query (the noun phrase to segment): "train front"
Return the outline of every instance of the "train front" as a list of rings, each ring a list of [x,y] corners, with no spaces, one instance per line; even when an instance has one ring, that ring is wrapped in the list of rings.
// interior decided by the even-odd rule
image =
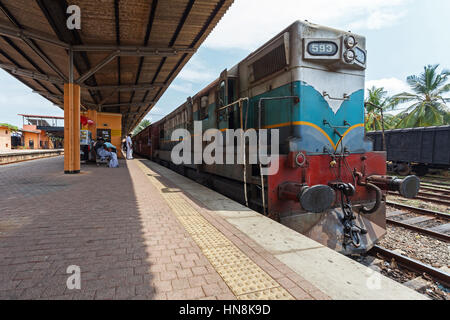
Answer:
[[[365,119],[364,103],[365,73],[367,56],[364,37],[308,23],[298,23],[295,27],[295,39],[291,39],[291,52],[298,54],[292,73],[294,79],[292,92],[301,100],[292,111],[292,120],[289,134],[283,136],[287,141],[287,152],[279,158],[279,173],[268,177],[268,211],[285,225],[335,250],[348,255],[366,252],[386,233],[386,191],[391,190],[397,191],[402,195],[409,198],[416,197],[420,182],[416,177],[412,176],[402,180],[386,176],[386,152],[374,152],[372,143],[365,135],[364,123]]]

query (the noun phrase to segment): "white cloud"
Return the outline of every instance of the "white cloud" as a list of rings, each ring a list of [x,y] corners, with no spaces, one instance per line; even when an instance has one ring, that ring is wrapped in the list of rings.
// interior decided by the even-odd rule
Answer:
[[[181,71],[178,76],[177,79],[191,82],[196,83],[203,83],[214,80],[217,75],[214,75],[210,70],[205,64],[204,61],[199,59],[197,55],[195,55]],[[183,92],[185,91],[180,91]]]
[[[403,16],[408,4],[411,0],[360,0],[356,1],[342,0],[286,0],[282,1],[264,0],[241,0],[234,3],[222,20],[206,41],[205,46],[212,48],[233,48],[254,49],[268,40],[288,25],[297,20],[306,20],[320,24],[347,30],[351,27],[356,32],[366,29],[380,29],[396,23]]]
[[[182,70],[179,75],[177,79],[198,83],[200,83],[214,79],[214,75],[211,73],[205,70],[198,69],[187,67],[187,68]]]
[[[189,95],[193,93],[193,87],[192,83],[187,82],[183,82],[183,84],[175,84],[175,83],[170,86],[170,88],[179,92],[184,93]]]
[[[389,26],[394,24],[405,15],[403,12],[375,11],[366,18],[361,19],[349,24],[349,28],[353,30],[366,29],[376,29],[374,30],[380,29],[386,26]]]
[[[386,79],[372,80],[366,82],[366,89],[369,89],[373,87],[382,88],[386,91],[388,96],[392,96],[400,93],[407,92],[411,92],[411,90],[407,83],[399,79],[395,78],[384,78]],[[395,109],[396,110],[388,112],[395,115],[406,109],[410,104],[406,103],[397,105]]]
[[[407,84],[407,83],[399,79],[395,78],[387,78],[383,79],[367,81],[366,84],[366,89],[370,89],[374,86],[378,88],[384,88],[384,90],[388,92],[388,95],[393,95],[401,93],[410,91],[410,87]]]

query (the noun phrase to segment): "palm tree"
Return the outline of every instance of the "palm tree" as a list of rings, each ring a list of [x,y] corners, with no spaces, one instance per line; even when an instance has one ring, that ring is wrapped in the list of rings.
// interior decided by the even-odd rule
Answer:
[[[145,119],[134,129],[133,134],[133,135],[137,135],[138,134],[149,126],[151,125],[151,121],[147,119]]]
[[[412,75],[407,78],[407,82],[414,93],[409,93],[405,92],[392,97],[395,104],[412,102],[413,104],[400,114],[403,118],[398,124],[396,128],[406,128],[419,127],[436,126],[445,125],[444,118],[449,119],[446,115],[448,111],[447,102],[450,102],[450,98],[444,98],[444,95],[450,91],[450,84],[446,84],[447,80],[450,75],[450,71],[444,70],[438,74],[436,70],[440,65],[429,65],[424,67],[424,72],[418,76]]]
[[[366,100],[366,131],[373,131],[382,130],[382,120],[381,109],[384,112],[391,110],[395,107],[395,105],[390,97],[387,96],[387,92],[382,88],[371,87],[373,88],[368,89],[368,96]],[[384,115],[385,124],[385,128],[388,129],[393,127],[395,123],[395,117],[390,115]]]

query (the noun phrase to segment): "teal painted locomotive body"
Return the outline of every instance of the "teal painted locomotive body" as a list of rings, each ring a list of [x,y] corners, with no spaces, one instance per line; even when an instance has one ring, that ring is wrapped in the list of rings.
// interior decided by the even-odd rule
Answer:
[[[364,104],[365,72],[367,56],[364,37],[354,34],[305,22],[297,21],[231,69],[223,71],[219,78],[163,119],[135,138],[135,147],[139,150],[138,144],[146,144],[146,139],[152,139],[152,148],[143,154],[159,162],[267,215],[275,220],[336,250],[348,254],[366,252],[386,233],[385,212],[385,201],[379,199],[381,192],[378,187],[375,193],[363,183],[369,177],[386,175],[386,158],[384,152],[374,152],[372,142],[365,137],[364,124],[365,113]],[[253,164],[173,164],[170,151],[180,142],[180,137],[172,135],[178,129],[184,129],[194,136],[194,122],[201,122],[203,133],[210,129],[219,129],[224,135],[230,129],[256,129],[279,130],[279,154],[273,155],[279,167],[277,174],[261,176],[261,166]],[[343,184],[351,189],[352,226],[359,231],[355,241],[344,229]],[[321,211],[319,202],[326,198],[332,198],[332,203]],[[311,202],[311,195],[319,197]],[[373,210],[368,209],[375,203]]]

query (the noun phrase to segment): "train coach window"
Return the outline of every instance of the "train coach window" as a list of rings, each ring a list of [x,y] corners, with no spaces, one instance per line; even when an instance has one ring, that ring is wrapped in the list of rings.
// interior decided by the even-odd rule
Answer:
[[[208,118],[208,106],[209,100],[208,96],[204,96],[201,98],[200,105],[201,103],[200,114],[200,120],[203,120]]]
[[[226,105],[226,101],[225,90],[226,88],[225,81],[222,81],[220,84],[219,90],[218,93],[218,106],[221,107]]]
[[[236,80],[234,79],[229,79],[228,82],[228,103],[231,103],[237,100],[236,91]]]

